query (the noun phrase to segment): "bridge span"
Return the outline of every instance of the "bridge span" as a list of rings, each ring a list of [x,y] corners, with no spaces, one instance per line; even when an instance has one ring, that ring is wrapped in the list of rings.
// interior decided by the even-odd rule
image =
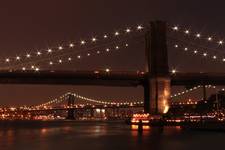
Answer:
[[[146,81],[147,83],[148,74],[143,72],[127,71],[112,71],[108,72],[104,71],[37,71],[39,72],[33,71],[0,71],[0,84],[50,84],[57,85],[55,84],[62,85],[89,85],[112,86],[126,86],[135,87],[141,85],[142,87]],[[170,76],[171,80],[171,86],[194,85],[225,85],[225,73],[178,73],[172,74],[171,72]]]

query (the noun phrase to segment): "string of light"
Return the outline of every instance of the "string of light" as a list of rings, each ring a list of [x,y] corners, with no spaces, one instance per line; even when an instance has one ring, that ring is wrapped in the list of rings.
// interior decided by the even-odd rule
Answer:
[[[202,56],[202,58],[209,58],[214,61],[221,62],[225,63],[223,62],[225,62],[225,57],[222,57],[215,54],[211,54],[208,52],[204,50],[196,49],[191,48],[193,47],[184,46],[181,44],[182,45],[177,44],[174,44],[174,48],[177,49],[183,50],[184,52],[188,52],[194,55],[195,56]]]
[[[63,95],[58,98],[54,99],[42,104],[33,107],[36,108],[48,106],[53,104],[57,104],[62,102],[66,100],[67,100],[68,96],[72,95],[73,96],[78,99],[83,100],[88,102],[99,103],[97,104],[114,105],[129,105],[133,104],[134,105],[139,104],[143,104],[143,101],[137,101],[127,102],[129,101],[121,102],[115,102],[118,100],[101,100],[90,98],[84,96],[78,95],[80,94],[74,93],[69,92]],[[199,85],[194,87],[177,93],[170,96],[171,98],[175,98],[194,91],[199,89],[203,87],[203,86]],[[212,88],[215,89],[216,87],[217,86],[207,85],[204,87],[208,88]],[[220,89],[224,91],[224,88]]]
[[[94,54],[98,54],[98,55],[106,52],[107,53],[112,52],[113,49],[117,50],[128,47],[130,42],[132,41],[132,44],[139,43],[140,43],[140,40],[143,40],[143,35],[138,35],[136,36],[130,36],[129,38],[117,40],[115,43],[115,41],[106,43],[100,45],[96,45],[91,47],[87,47],[83,49],[80,51],[71,51],[63,52],[63,53],[52,56],[49,58],[39,58],[38,60],[34,60],[29,62],[16,64],[15,65],[11,65],[7,67],[1,67],[2,70],[21,70],[21,69],[25,71],[26,70],[34,70],[38,71],[40,68],[40,66],[37,67],[37,63],[47,62],[47,64],[51,66],[54,64],[52,60],[53,58],[57,58],[57,60],[55,60],[55,64],[61,64],[64,62],[71,62],[72,58],[71,56],[76,54],[76,56],[73,60],[77,59],[81,59],[81,55],[82,53],[82,57],[90,56]],[[63,62],[62,57],[67,56],[66,60],[64,60]]]
[[[201,88],[203,88],[203,86],[199,85],[197,86],[196,86],[192,88],[179,92],[175,94],[171,95],[171,98],[175,98],[183,95],[197,90]],[[215,86],[209,85],[205,85],[205,88],[211,88],[215,89],[217,87]]]
[[[4,59],[0,59],[0,61],[4,61],[5,63],[9,63],[14,61],[17,63],[21,62],[23,60],[28,60],[32,58],[33,57],[40,57],[45,54],[49,56],[50,55],[54,54],[56,52],[62,52],[63,50],[70,49],[74,49],[77,47],[84,47],[89,44],[92,45],[97,43],[100,41],[109,40],[110,38],[112,39],[121,37],[123,35],[125,36],[130,34],[132,33],[136,33],[142,31],[143,31],[144,27],[142,25],[138,25],[138,26],[131,28],[133,27],[129,27],[124,30],[125,29],[122,29],[118,30],[113,33],[104,34],[101,36],[94,36],[90,39],[83,40],[71,42],[67,42],[68,44],[57,46],[59,47],[53,47],[45,49],[42,49],[37,51],[15,56],[11,56]]]
[[[127,43],[123,44],[119,44],[112,47],[103,48],[102,50],[96,50],[93,52],[86,52],[84,51],[80,53],[75,53],[75,57],[73,53],[69,53],[61,55],[58,56],[58,55],[54,57],[55,59],[56,60],[52,60],[53,58],[44,59],[31,62],[28,63],[15,65],[10,67],[9,69],[12,69],[12,67],[15,71],[18,67],[19,70],[24,70],[22,71],[28,70],[32,70],[39,71],[41,65],[38,65],[39,62],[39,64],[45,62],[44,66],[45,65],[51,66],[55,65],[59,65],[65,63],[70,63],[74,60],[81,60],[82,58],[89,57],[95,55],[106,54],[118,51],[118,50],[124,48],[126,48],[130,45]]]
[[[187,36],[192,37],[196,39],[201,39],[206,41],[209,42],[217,44],[219,46],[220,46],[224,45],[224,41],[221,39],[217,38],[217,36],[213,36],[211,35],[207,36],[202,34],[199,32],[194,32],[193,30],[193,33],[190,29],[183,27],[181,27],[177,25],[171,27],[169,28],[173,30],[172,31],[181,33]]]
[[[31,108],[37,108],[37,109],[39,108],[46,107],[53,104],[57,104],[62,102],[66,100],[67,100],[68,96],[72,95],[73,96],[78,99],[83,100],[88,102],[99,103],[97,104],[112,105],[130,105],[143,104],[143,102],[142,101],[138,101],[128,102],[129,101],[123,102],[115,102],[115,100],[111,101],[113,100],[98,100],[82,96],[78,94],[74,93],[71,93],[69,92],[63,95],[58,98],[54,99],[42,104],[38,105],[37,105]]]

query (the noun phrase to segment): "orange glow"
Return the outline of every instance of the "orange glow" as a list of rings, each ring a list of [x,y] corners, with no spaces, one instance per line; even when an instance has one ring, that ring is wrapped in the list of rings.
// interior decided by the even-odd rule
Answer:
[[[150,126],[143,126],[143,130],[149,130],[150,128]]]
[[[131,125],[131,129],[133,129],[137,130],[138,129],[138,125]]]

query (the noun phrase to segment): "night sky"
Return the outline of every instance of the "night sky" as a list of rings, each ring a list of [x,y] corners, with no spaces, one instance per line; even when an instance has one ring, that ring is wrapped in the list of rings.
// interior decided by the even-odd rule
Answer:
[[[118,28],[145,23],[151,20],[160,19],[168,21],[171,25],[182,25],[205,34],[211,33],[218,36],[223,39],[225,31],[225,22],[224,18],[225,12],[225,1],[219,0],[215,1],[209,0],[182,0],[171,0],[167,1],[163,0],[95,0],[63,0],[65,1],[53,0],[25,1],[20,0],[11,2],[1,2],[0,9],[0,54],[3,59],[8,56],[13,56],[30,51],[35,51],[41,48],[48,48],[48,46],[54,46],[63,41],[69,41],[76,39],[88,38],[94,35],[109,32],[113,32]],[[83,87],[73,86],[28,85],[0,85],[0,105],[21,105],[26,104],[28,105],[40,103],[61,95],[68,91],[76,92],[87,97],[113,99],[121,98],[124,99],[129,99],[129,98],[141,100],[143,97],[143,91],[142,87],[136,88],[126,88],[82,86]],[[89,70],[109,68],[113,70],[143,70],[144,66],[144,45],[128,49],[102,57],[101,56],[85,59],[72,65],[72,69]],[[193,72],[206,71],[210,72],[214,71],[223,72],[224,66],[222,63],[215,63],[198,57],[194,57],[171,50],[169,59],[171,68],[175,68],[181,72]]]

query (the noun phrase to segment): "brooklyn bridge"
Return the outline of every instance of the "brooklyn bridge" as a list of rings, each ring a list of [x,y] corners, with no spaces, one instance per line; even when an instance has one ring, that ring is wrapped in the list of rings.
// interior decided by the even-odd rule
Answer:
[[[132,87],[142,86],[143,90],[144,100],[126,101],[119,102],[115,101],[99,100],[89,98],[70,92],[60,97],[35,106],[30,106],[14,108],[7,110],[8,111],[28,113],[32,112],[39,113],[66,110],[68,119],[73,119],[77,110],[91,110],[90,112],[93,116],[94,110],[113,109],[113,112],[118,109],[123,108],[139,108],[146,113],[161,115],[166,114],[173,102],[173,97],[179,96],[189,92],[199,87],[203,90],[201,91],[204,102],[207,100],[206,91],[207,86],[212,86],[216,88],[225,84],[225,75],[223,72],[219,73],[205,72],[180,72],[175,69],[169,70],[168,59],[168,49],[172,49],[178,52],[192,53],[193,57],[206,57],[215,61],[223,63],[225,59],[215,54],[211,51],[207,52],[207,48],[200,45],[205,42],[213,44],[219,47],[224,44],[222,40],[219,40],[214,37],[201,35],[200,33],[193,33],[183,27],[171,25],[163,21],[151,21],[151,22],[118,30],[114,33],[110,33],[84,40],[71,42],[58,47],[53,47],[48,49],[16,56],[12,56],[1,60],[4,65],[1,67],[0,76],[0,84],[36,84],[59,85],[82,85]],[[84,57],[90,57],[104,53],[109,54],[113,52],[119,53],[122,49],[127,49],[134,44],[145,44],[145,70],[129,71],[118,71],[107,68],[104,70],[55,70],[54,66],[82,59]],[[179,86],[192,87],[185,91],[171,95],[171,88],[174,86]],[[76,103],[77,99],[82,99],[86,103],[78,104]],[[199,40],[199,45],[190,40],[192,37],[195,41]],[[63,102],[68,104],[55,106]],[[73,49],[80,49],[79,53]],[[188,37],[188,40],[181,39]],[[1,112],[5,112],[4,107]],[[130,115],[134,112],[126,113]]]

